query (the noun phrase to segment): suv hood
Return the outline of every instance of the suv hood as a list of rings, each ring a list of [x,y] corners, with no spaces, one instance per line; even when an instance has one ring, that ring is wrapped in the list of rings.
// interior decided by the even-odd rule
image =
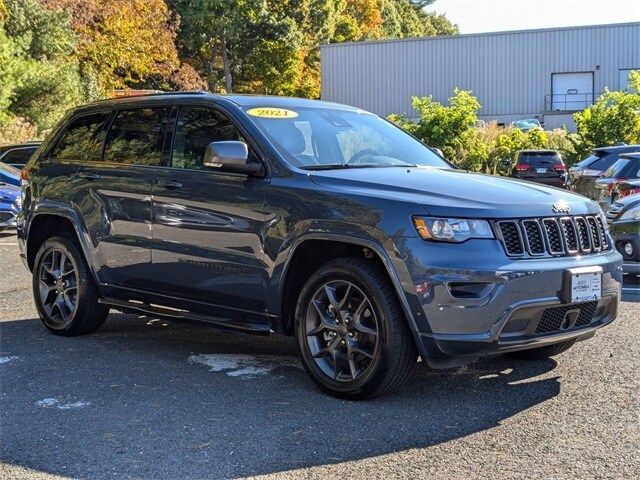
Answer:
[[[587,198],[567,191],[530,182],[457,170],[430,167],[408,168],[391,167],[393,168],[360,168],[317,171],[309,174],[311,181],[320,186],[348,194],[374,197],[413,203],[424,207],[430,215],[469,218],[506,218],[556,216],[564,214],[554,212],[553,205],[562,200],[570,206],[569,214],[573,215],[600,212],[599,206]]]

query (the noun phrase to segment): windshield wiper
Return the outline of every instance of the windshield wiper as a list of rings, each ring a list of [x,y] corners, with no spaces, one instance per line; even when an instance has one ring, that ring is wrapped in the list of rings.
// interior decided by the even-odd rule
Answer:
[[[322,164],[299,167],[305,170],[323,170],[338,169],[361,168],[378,168],[401,167],[418,167],[414,164],[357,164],[340,163],[336,164]]]
[[[343,169],[352,168],[356,166],[345,163],[337,163],[335,164],[321,164],[299,167],[305,170],[320,170],[339,169]]]

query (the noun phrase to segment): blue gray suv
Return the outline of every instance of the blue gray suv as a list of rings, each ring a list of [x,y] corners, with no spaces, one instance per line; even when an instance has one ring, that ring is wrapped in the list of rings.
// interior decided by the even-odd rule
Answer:
[[[530,360],[550,357],[589,337],[616,317],[622,280],[621,257],[614,248],[600,207],[585,197],[533,183],[466,172],[455,168],[438,154],[386,120],[356,108],[318,101],[260,96],[220,96],[190,92],[101,101],[70,111],[22,172],[23,208],[17,221],[22,260],[33,273],[34,300],[43,323],[54,334],[70,336],[93,332],[103,324],[110,309],[204,322],[225,329],[258,334],[278,333],[295,336],[303,364],[315,383],[335,396],[360,399],[396,389],[410,374],[419,355],[433,369],[462,366],[492,351]]]

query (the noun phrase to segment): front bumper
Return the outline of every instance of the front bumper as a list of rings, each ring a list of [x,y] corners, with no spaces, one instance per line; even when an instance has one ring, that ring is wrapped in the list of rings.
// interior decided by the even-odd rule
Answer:
[[[399,252],[404,261],[396,263],[396,268],[407,268],[404,272],[405,292],[410,292],[407,303],[413,306],[414,334],[422,355],[431,366],[443,368],[466,364],[491,351],[510,351],[538,347],[574,338],[584,339],[615,318],[621,291],[622,269],[620,255],[613,249],[600,253],[581,256],[516,260],[508,258],[499,242],[491,240],[471,240],[461,244],[448,244],[424,241],[417,238],[403,238]],[[568,268],[597,266],[602,268],[602,299],[594,304],[569,306],[562,302],[564,274]],[[538,324],[559,312],[555,309],[566,310],[576,317],[581,316],[581,320],[567,326],[560,323],[557,329],[538,329]],[[513,322],[520,320],[522,328],[517,330]],[[582,308],[589,309],[583,315]]]

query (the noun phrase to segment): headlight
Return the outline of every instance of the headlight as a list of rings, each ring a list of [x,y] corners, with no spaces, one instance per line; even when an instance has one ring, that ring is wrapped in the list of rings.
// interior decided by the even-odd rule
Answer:
[[[419,234],[423,239],[450,242],[463,242],[472,238],[490,239],[495,238],[491,227],[487,221],[474,219],[441,218],[421,217],[413,217],[413,223]]]
[[[636,207],[628,210],[623,213],[617,220],[640,220],[640,207]]]

